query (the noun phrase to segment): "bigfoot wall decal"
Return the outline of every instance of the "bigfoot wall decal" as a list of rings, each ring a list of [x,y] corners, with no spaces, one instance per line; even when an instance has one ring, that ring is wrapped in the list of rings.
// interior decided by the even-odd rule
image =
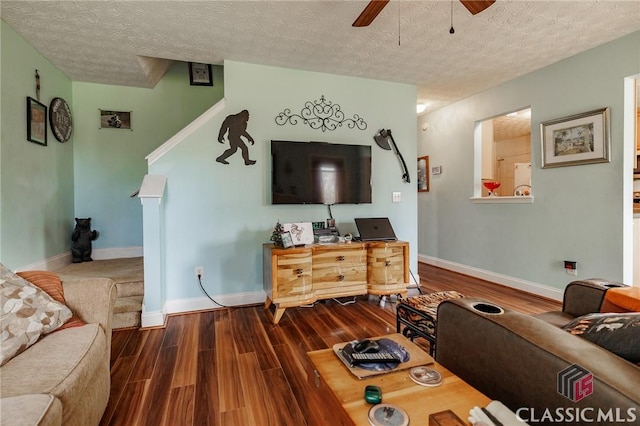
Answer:
[[[219,143],[224,143],[224,136],[228,133],[227,137],[229,141],[230,147],[217,157],[216,161],[223,164],[230,164],[225,160],[235,153],[240,148],[245,165],[253,165],[257,161],[249,159],[249,154],[248,147],[242,139],[243,135],[252,146],[255,143],[253,138],[247,131],[247,125],[249,118],[249,113],[246,109],[236,114],[227,116],[223,122],[220,129],[218,139]]]

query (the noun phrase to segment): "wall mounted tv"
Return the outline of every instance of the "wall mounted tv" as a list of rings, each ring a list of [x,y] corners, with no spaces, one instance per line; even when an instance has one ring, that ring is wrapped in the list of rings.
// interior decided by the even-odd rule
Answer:
[[[272,204],[348,204],[371,203],[371,146],[328,143],[324,142],[302,142],[271,140],[272,173]]]

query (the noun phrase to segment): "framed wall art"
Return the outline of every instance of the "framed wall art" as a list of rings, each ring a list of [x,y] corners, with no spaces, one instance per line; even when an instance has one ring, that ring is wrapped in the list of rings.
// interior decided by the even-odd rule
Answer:
[[[131,111],[119,111],[107,110],[99,109],[100,117],[100,129],[116,129],[131,130]]]
[[[47,106],[30,97],[27,97],[27,140],[44,146],[47,146]]]
[[[210,64],[198,63],[189,62],[189,71],[190,85],[203,86],[213,86],[213,80],[212,67]]]
[[[51,101],[49,108],[49,123],[54,136],[59,142],[64,143],[70,139],[72,131],[72,117],[70,108],[66,101],[63,98],[57,97]]]
[[[418,192],[429,192],[429,156],[418,157],[417,166],[417,186]]]
[[[610,162],[610,144],[609,107],[599,109],[554,120],[546,121],[541,123],[542,160],[542,168],[549,168],[606,162]]]

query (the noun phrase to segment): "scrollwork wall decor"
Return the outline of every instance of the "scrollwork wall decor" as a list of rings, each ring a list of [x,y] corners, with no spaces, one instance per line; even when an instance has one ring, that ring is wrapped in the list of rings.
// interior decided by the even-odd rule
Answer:
[[[299,114],[292,113],[290,108],[288,108],[278,114],[274,119],[277,124],[282,126],[288,123],[295,125],[301,120],[303,124],[307,124],[314,129],[320,129],[324,132],[328,130],[332,131],[344,125],[351,129],[356,128],[364,131],[367,127],[367,123],[358,114],[354,114],[351,118],[346,118],[339,104],[333,103],[325,99],[323,94],[319,100],[311,101],[306,101]]]

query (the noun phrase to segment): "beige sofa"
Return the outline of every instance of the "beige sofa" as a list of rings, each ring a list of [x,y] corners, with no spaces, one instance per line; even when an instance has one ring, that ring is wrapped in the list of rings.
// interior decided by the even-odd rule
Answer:
[[[86,426],[99,424],[108,402],[110,391],[110,362],[112,314],[116,296],[116,288],[112,280],[104,278],[83,278],[61,277],[67,306],[87,324],[83,326],[56,331],[45,336],[32,346],[12,359],[0,368],[0,424],[4,426],[22,425],[73,425]]]

